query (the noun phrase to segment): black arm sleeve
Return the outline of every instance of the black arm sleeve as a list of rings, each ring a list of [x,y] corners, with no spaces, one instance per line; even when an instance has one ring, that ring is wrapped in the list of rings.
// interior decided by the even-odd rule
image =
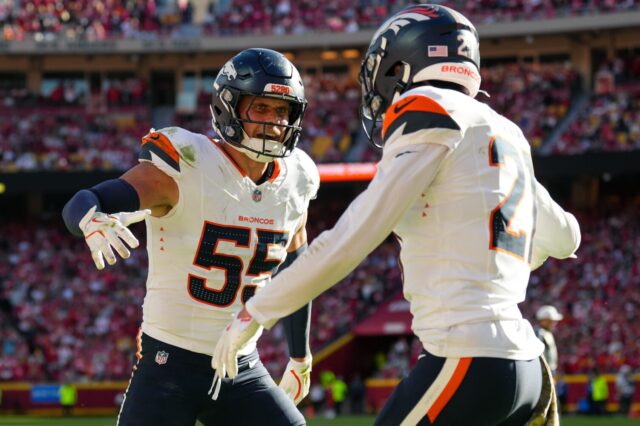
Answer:
[[[101,206],[99,200],[93,192],[89,190],[83,189],[75,194],[65,205],[62,212],[62,216],[67,229],[75,236],[81,237],[83,233],[79,226],[80,221],[91,208],[95,206],[97,211],[101,211]]]
[[[291,359],[292,358],[305,358],[309,353],[308,341],[310,324],[311,302],[304,306],[297,311],[282,319],[282,321],[287,339]],[[295,259],[308,247],[306,243],[294,252],[288,253],[287,257],[280,267],[278,271],[279,272],[292,264]]]
[[[137,192],[133,186],[125,180],[120,178],[105,181],[93,187],[89,190],[94,193],[100,202],[102,212],[108,214],[124,212],[132,212],[140,209],[140,200]]]
[[[132,185],[122,179],[112,179],[101,183],[89,189],[84,189],[76,193],[67,203],[64,207],[62,214],[65,224],[70,232],[76,236],[84,235],[79,227],[79,222],[84,216],[93,206],[97,207],[96,211],[102,212],[108,214],[123,212],[135,211],[139,209],[140,203],[138,195],[135,189]]]

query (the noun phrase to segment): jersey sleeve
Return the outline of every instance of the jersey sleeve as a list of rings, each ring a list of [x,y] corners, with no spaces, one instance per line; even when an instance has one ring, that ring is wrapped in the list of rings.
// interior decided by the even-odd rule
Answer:
[[[410,91],[389,107],[383,121],[382,136],[385,148],[393,146],[397,147],[401,145],[406,146],[423,143],[433,143],[443,145],[450,149],[454,149],[463,137],[464,131],[450,109],[446,108],[447,101],[436,91],[431,92],[423,90],[419,92]]]
[[[317,197],[320,183],[320,178],[319,171],[316,164],[309,158],[310,163],[311,163],[308,167],[308,175],[309,177],[307,195],[308,193],[309,200],[313,200]]]
[[[435,178],[441,163],[448,151],[442,146],[423,144],[408,152],[393,150],[385,153],[374,178],[367,189],[356,198],[342,215],[334,227],[314,239],[307,250],[286,269],[279,273],[270,284],[254,295],[246,304],[247,310],[260,324],[270,327],[280,318],[290,314],[336,283],[350,272],[374,249],[388,236],[406,211]]]
[[[145,161],[153,163],[157,167],[168,175],[175,179],[180,176],[181,168],[180,148],[178,143],[171,139],[171,134],[170,129],[162,129],[157,131],[153,130],[141,139],[141,146],[138,158],[140,162]]]
[[[297,162],[301,178],[300,186],[300,191],[303,195],[306,205],[308,206],[309,201],[315,199],[319,190],[320,180],[319,172],[316,164],[304,151],[296,149],[296,155],[299,157]]]
[[[531,266],[532,269],[537,269],[549,256],[559,259],[563,259],[574,256],[574,254],[580,245],[581,237],[579,225],[575,217],[570,213],[563,210],[551,197],[548,192],[540,183],[536,182],[536,203],[537,215],[536,228],[533,239],[533,244]]]

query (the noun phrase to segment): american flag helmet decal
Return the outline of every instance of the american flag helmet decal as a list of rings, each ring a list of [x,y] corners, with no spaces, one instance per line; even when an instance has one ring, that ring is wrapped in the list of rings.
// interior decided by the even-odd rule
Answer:
[[[432,45],[428,46],[428,56],[431,57],[447,57],[448,55],[448,47],[445,45]]]

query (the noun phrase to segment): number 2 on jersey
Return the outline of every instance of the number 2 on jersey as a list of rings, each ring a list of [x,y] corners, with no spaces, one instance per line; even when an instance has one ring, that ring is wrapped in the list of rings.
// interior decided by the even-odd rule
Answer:
[[[493,167],[515,167],[517,176],[510,191],[498,206],[493,209],[490,216],[490,236],[489,249],[499,251],[511,255],[521,260],[525,261],[525,254],[528,253],[526,261],[530,263],[532,241],[535,230],[536,213],[535,202],[535,187],[533,169],[530,156],[522,156],[512,144],[493,136],[489,142],[489,165]],[[515,230],[512,225],[517,215],[528,215],[532,216],[526,229]],[[531,206],[520,206],[525,198],[525,185],[527,180],[529,184],[529,189],[531,196]],[[507,164],[507,158],[512,160]]]
[[[242,284],[242,273],[244,265],[241,257],[233,255],[218,253],[218,242],[227,241],[238,247],[248,249],[250,245],[252,229],[247,227],[231,226],[205,222],[197,252],[193,264],[208,270],[215,269],[225,270],[225,280],[221,290],[213,290],[207,287],[205,278],[189,274],[188,281],[188,291],[192,298],[201,302],[215,306],[222,307],[232,305]],[[249,264],[246,275],[251,276],[258,276],[267,272],[273,272],[281,261],[267,258],[269,245],[280,245],[285,247],[287,242],[287,233],[282,231],[276,231],[257,229],[258,242],[254,254]],[[243,303],[253,296],[256,285],[245,285],[241,295]]]

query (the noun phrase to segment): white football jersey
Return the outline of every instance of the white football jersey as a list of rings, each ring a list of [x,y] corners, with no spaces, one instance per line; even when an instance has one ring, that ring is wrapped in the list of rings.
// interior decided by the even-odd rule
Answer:
[[[571,257],[580,244],[579,225],[573,216],[557,205],[534,177],[529,145],[517,126],[485,105],[459,92],[431,87],[411,89],[387,110],[383,124],[384,152],[373,181],[349,206],[332,229],[319,235],[300,258],[275,278],[271,286],[247,302],[247,309],[258,322],[269,327],[279,318],[289,314],[344,277],[393,230],[401,241],[401,259],[404,276],[404,292],[413,316],[413,330],[430,353],[442,357],[492,357],[521,360],[534,359],[542,353],[543,347],[528,321],[523,319],[517,305],[524,301],[530,270],[542,264],[549,255],[559,259]]]
[[[435,143],[446,145],[449,149],[434,179],[407,211],[394,229],[401,242],[401,261],[404,269],[404,295],[411,303],[414,330],[432,354],[450,356],[468,356],[470,348],[475,355],[528,359],[538,356],[543,350],[529,322],[523,319],[517,304],[524,301],[530,270],[532,243],[536,223],[535,182],[529,143],[516,125],[487,106],[459,92],[431,87],[423,87],[409,91],[391,107],[385,118],[385,149],[398,150],[395,141],[406,144]],[[415,137],[398,137],[414,131]]]
[[[269,282],[269,278],[286,256],[286,250],[294,234],[300,227],[309,202],[317,193],[319,182],[318,170],[312,160],[301,150],[295,149],[290,156],[271,163],[271,178],[257,186],[223,150],[219,142],[177,127],[170,127],[151,133],[143,138],[140,161],[149,161],[175,180],[179,189],[179,202],[167,215],[159,218],[148,217],[146,221],[149,268],[146,294],[143,307],[143,332],[159,340],[191,351],[211,355],[221,333],[233,316],[253,294]],[[242,353],[250,353],[255,347],[255,340]]]

